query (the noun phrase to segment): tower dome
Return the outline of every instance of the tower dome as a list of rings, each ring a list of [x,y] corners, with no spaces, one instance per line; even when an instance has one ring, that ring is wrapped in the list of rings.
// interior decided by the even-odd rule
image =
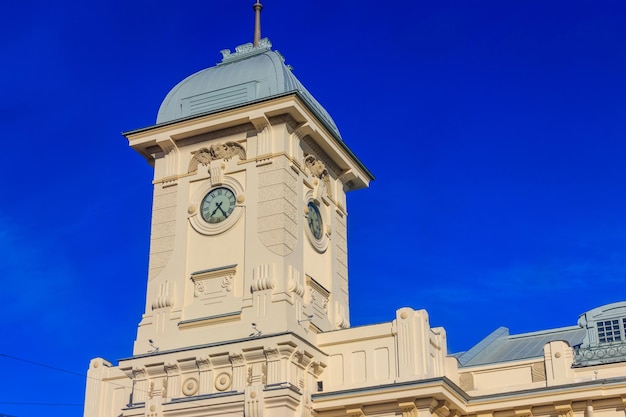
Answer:
[[[188,77],[176,85],[166,96],[160,107],[157,118],[158,125],[203,114],[208,114],[261,101],[288,94],[297,94],[336,137],[342,139],[337,127],[328,113],[293,74],[290,68],[284,62],[284,58],[278,52],[271,49],[271,43],[264,37],[256,47],[251,43],[238,46],[233,54],[228,50],[222,50],[223,60],[215,66],[200,71]]]

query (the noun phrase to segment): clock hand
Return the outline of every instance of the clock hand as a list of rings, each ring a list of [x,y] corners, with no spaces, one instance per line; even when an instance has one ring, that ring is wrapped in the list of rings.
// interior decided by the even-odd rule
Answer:
[[[210,215],[210,217],[214,216],[215,214],[218,210],[218,209],[223,211],[221,208],[221,206],[222,202],[217,202],[216,205],[216,209],[214,210],[213,211]]]
[[[228,217],[228,216],[225,211],[221,208],[221,203],[220,206],[218,208],[222,213],[225,218]]]

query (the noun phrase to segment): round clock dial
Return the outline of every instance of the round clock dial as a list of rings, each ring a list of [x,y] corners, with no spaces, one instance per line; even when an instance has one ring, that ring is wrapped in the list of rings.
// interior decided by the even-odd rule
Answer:
[[[234,192],[228,188],[223,187],[219,187],[210,191],[202,200],[200,210],[202,218],[209,223],[219,223],[227,219],[234,211],[236,203],[236,198]]]
[[[316,204],[312,202],[308,202],[308,210],[307,219],[309,228],[314,238],[318,240],[322,238],[322,231],[323,223],[321,215],[319,210]]]

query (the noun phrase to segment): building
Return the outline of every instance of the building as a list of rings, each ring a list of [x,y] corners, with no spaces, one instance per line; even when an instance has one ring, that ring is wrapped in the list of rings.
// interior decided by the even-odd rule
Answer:
[[[575,326],[513,336],[504,328],[498,329],[469,351],[452,355],[447,352],[445,329],[430,327],[427,312],[401,308],[392,322],[354,328],[349,323],[346,217],[346,192],[367,187],[373,176],[345,144],[332,118],[299,81],[257,29],[254,42],[223,53],[222,62],[187,78],[174,87],[163,101],[154,126],[125,133],[132,147],[154,166],[154,195],[146,308],[139,325],[132,356],[114,365],[98,357],[90,362],[84,416],[320,416],[401,416],[405,417],[492,416],[499,417],[624,415],[626,402],[626,302],[604,306],[585,313]],[[255,4],[258,30],[261,5]]]

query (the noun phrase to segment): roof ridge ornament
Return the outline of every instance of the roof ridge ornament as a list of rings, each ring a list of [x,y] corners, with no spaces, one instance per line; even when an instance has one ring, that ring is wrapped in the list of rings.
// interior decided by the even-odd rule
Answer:
[[[255,19],[253,47],[259,47],[261,39],[261,11],[263,7],[259,0],[256,0],[256,2],[253,6],[253,10],[255,11]]]
[[[222,62],[217,64],[218,66],[235,61],[242,59],[265,52],[271,50],[272,44],[268,38],[264,38],[259,40],[259,44],[255,47],[252,43],[246,43],[235,47],[235,51],[233,54],[229,49],[225,49],[220,51],[222,55]]]

